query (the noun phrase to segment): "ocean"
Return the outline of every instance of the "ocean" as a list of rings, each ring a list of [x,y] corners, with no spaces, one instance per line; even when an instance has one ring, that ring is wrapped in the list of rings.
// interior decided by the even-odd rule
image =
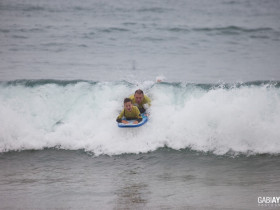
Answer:
[[[67,0],[1,0],[0,5],[0,192],[0,209],[218,209],[280,209],[280,203],[280,36],[280,0],[178,0],[174,1],[160,0],[138,1],[118,0],[114,1],[85,0],[81,1]],[[139,88],[152,99],[152,105],[149,109],[149,122],[138,128],[118,128],[116,118],[123,107],[123,99]]]

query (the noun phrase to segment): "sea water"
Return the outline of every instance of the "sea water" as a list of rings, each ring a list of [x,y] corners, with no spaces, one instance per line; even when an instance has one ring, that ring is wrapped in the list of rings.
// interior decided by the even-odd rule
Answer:
[[[0,209],[268,209],[280,208],[280,203],[264,202],[258,198],[279,197],[280,173],[280,129],[280,29],[279,18],[280,1],[275,0],[263,0],[233,1],[225,0],[131,1],[124,0],[112,1],[99,1],[93,0],[77,1],[3,0],[0,4],[0,169]],[[118,128],[115,120],[122,108],[123,99],[140,87],[153,101],[149,111],[149,121],[143,127],[124,129]]]

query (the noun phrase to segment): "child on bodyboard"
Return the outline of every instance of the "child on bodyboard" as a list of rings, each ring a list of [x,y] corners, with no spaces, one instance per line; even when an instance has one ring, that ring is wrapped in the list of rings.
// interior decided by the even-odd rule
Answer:
[[[124,108],[117,118],[116,120],[118,123],[122,123],[126,124],[130,123],[126,120],[136,120],[132,123],[134,124],[137,124],[142,121],[142,117],[139,110],[136,106],[132,105],[132,100],[129,98],[125,98],[124,101]],[[122,118],[124,117],[125,119]]]

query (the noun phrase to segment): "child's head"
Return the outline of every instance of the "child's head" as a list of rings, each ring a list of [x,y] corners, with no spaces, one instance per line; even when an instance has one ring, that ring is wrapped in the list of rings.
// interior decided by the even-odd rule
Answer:
[[[125,98],[124,101],[124,109],[130,112],[132,109],[132,100],[129,98]]]

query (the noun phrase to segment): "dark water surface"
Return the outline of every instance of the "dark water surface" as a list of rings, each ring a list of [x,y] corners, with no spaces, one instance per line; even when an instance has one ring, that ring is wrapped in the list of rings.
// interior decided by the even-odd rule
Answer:
[[[79,1],[71,0],[63,1],[47,0],[0,0],[0,53],[1,57],[0,68],[0,80],[29,79],[86,79],[96,81],[112,81],[125,79],[129,81],[142,80],[153,80],[159,75],[164,75],[169,81],[208,82],[212,83],[222,81],[227,82],[263,80],[280,80],[279,68],[280,40],[280,31],[279,16],[280,4],[278,0],[211,0],[177,0],[173,2],[166,0],[146,0],[142,1],[130,0],[101,1],[97,0],[87,0]]]
[[[164,148],[153,152],[142,154],[126,154],[115,156],[102,155],[97,157],[81,151],[52,150],[12,152],[0,154],[0,197],[1,209],[256,209],[265,207],[258,207],[257,197],[262,196],[279,196],[280,164],[279,156],[261,155],[246,157],[217,156],[211,154],[199,153],[188,150],[177,151]]]

